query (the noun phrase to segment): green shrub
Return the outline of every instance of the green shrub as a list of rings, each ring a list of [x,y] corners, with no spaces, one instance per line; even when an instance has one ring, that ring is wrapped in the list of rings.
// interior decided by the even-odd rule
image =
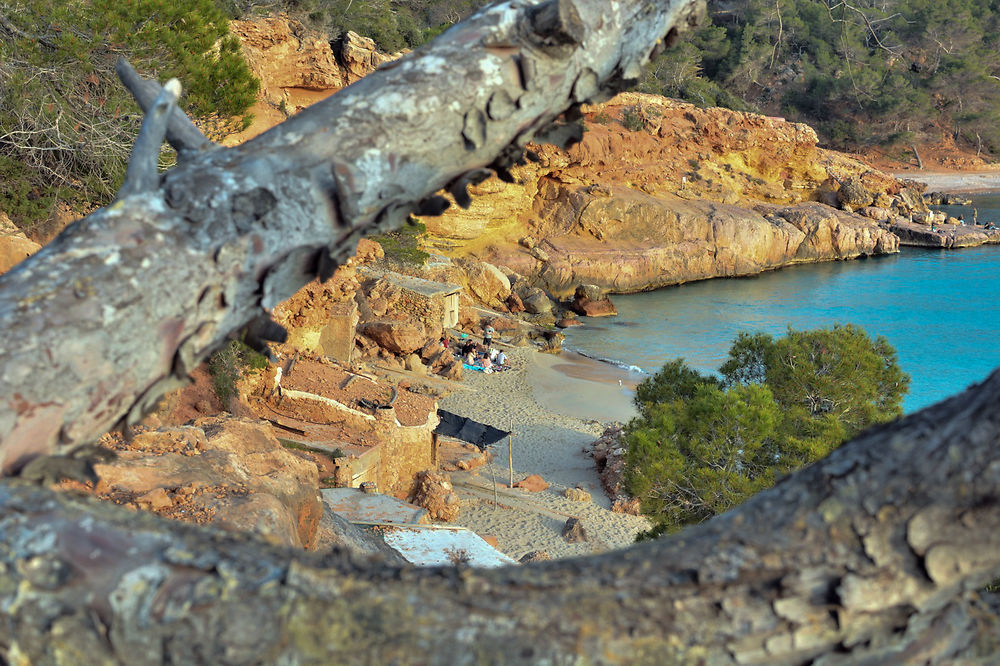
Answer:
[[[118,56],[126,56],[145,77],[180,78],[185,92],[180,104],[194,116],[209,114],[234,115],[243,113],[254,100],[259,85],[244,61],[237,41],[228,34],[227,19],[211,0],[150,0],[127,2],[119,0],[90,0],[68,3],[57,0],[26,0],[24,10],[7,16],[27,37],[0,32],[0,172],[16,177],[17,185],[0,186],[0,207],[23,229],[46,217],[60,201],[80,210],[107,203],[122,182],[131,147],[141,121],[140,111],[113,72]],[[173,152],[164,147],[160,166],[173,164]]]
[[[261,354],[253,350],[239,340],[231,340],[228,344],[213,354],[209,360],[209,372],[211,376],[213,389],[225,409],[231,399],[238,394],[236,383],[248,372],[254,370],[261,370],[267,368],[267,359]]]
[[[612,119],[610,115],[605,111],[603,110],[598,112],[592,116],[592,122],[599,124],[604,125],[608,124]]]
[[[398,230],[382,234],[370,238],[381,245],[387,259],[407,265],[421,266],[430,255],[420,247],[420,242],[426,231],[426,224],[411,219]]]
[[[641,113],[642,111],[641,107],[635,106],[625,108],[622,112],[620,124],[626,129],[633,132],[643,130],[645,126]]]

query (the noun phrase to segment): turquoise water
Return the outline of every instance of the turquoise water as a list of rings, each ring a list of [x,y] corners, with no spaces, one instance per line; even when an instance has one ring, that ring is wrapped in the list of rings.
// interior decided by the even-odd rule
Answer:
[[[724,361],[731,343],[739,331],[759,331],[781,336],[789,326],[801,330],[847,322],[862,326],[871,336],[884,335],[897,350],[901,367],[912,376],[911,389],[903,404],[908,413],[943,399],[983,379],[1000,364],[1000,245],[976,248],[946,251],[903,248],[899,255],[792,267],[750,278],[709,280],[638,294],[612,297],[620,315],[613,318],[589,320],[586,326],[566,329],[566,346],[590,356],[654,371],[667,361],[680,357],[701,371],[715,371]],[[992,198],[977,197],[979,221],[1000,220],[1000,195]]]

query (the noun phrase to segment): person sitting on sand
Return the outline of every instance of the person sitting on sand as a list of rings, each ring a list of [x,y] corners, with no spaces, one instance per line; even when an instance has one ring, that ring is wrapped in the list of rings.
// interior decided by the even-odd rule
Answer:
[[[467,365],[474,366],[476,363],[476,355],[474,350],[469,350],[465,355],[465,362]]]
[[[507,362],[507,358],[505,353],[501,349],[497,355],[495,361],[498,366],[502,367],[506,366]]]
[[[461,352],[463,356],[467,356],[470,354],[474,354],[476,350],[476,344],[473,340],[469,339],[462,345]]]
[[[488,371],[492,372],[493,364],[489,356],[484,356],[483,360],[482,360],[481,364],[484,369],[484,371]]]

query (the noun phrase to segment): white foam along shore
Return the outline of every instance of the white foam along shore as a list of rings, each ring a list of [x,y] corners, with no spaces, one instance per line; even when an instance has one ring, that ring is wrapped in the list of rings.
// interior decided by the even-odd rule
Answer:
[[[492,479],[494,474],[498,484],[508,483],[508,439],[493,446],[495,462],[472,473],[453,473],[453,481],[463,503],[456,523],[497,539],[500,551],[516,559],[534,551],[545,551],[551,558],[570,557],[629,546],[638,532],[650,528],[647,519],[610,512],[610,501],[603,490],[592,459],[584,453],[584,447],[601,435],[605,421],[630,419],[632,410],[628,389],[615,382],[570,376],[555,366],[566,363],[567,359],[520,348],[510,350],[509,357],[514,370],[490,374],[466,371],[464,382],[472,391],[455,391],[440,402],[442,408],[513,433],[511,439],[515,483],[530,474],[538,474],[551,486],[538,493],[500,487],[497,507],[492,500]],[[569,517],[581,519],[589,541],[569,544],[560,533]],[[563,495],[565,488],[580,487],[591,495],[591,502],[572,501]],[[587,360],[595,366],[606,365]]]

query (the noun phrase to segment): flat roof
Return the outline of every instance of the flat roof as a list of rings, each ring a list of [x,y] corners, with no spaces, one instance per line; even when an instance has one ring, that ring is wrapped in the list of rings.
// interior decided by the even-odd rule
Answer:
[[[440,295],[447,295],[461,291],[462,286],[450,283],[433,281],[421,278],[388,271],[384,272],[376,272],[366,268],[360,271],[373,277],[381,277],[402,288],[428,297]]]

